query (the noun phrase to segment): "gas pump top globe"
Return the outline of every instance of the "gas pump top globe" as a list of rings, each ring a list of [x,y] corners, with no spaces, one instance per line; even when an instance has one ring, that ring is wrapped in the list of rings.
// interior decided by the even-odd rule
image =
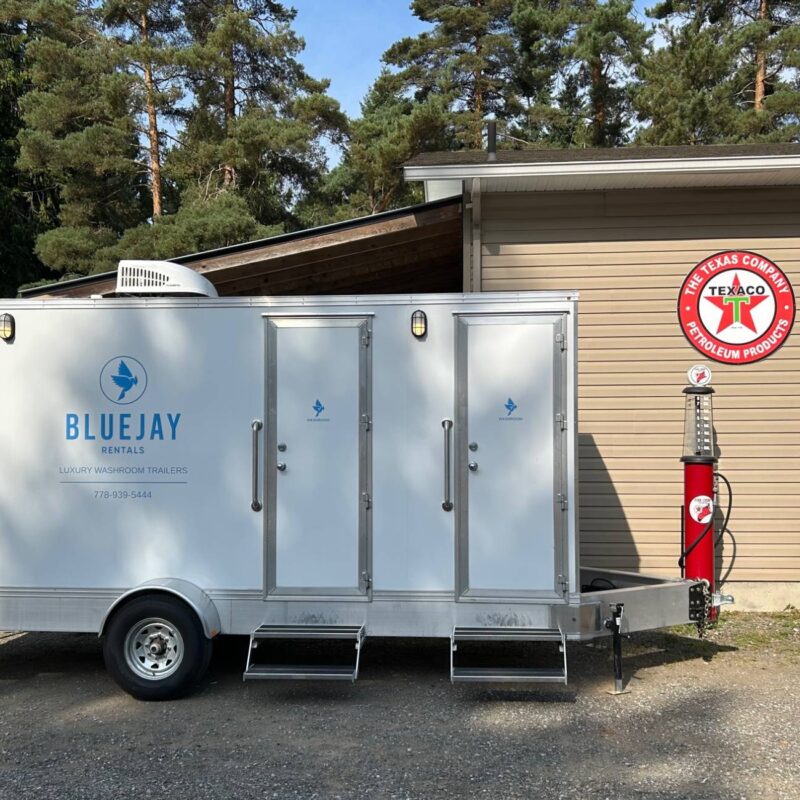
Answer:
[[[694,386],[683,388],[686,400],[685,409],[683,454],[680,460],[686,463],[716,463],[713,419],[713,411],[712,396],[715,390],[709,386]]]

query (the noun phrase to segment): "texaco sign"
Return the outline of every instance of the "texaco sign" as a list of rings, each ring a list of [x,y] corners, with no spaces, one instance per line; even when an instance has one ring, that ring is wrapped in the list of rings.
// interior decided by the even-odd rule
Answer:
[[[706,258],[695,267],[683,282],[679,295],[678,314],[682,329],[689,342],[709,359],[728,364],[748,364],[764,359],[775,352],[785,341],[791,330],[795,315],[795,295],[789,280],[780,268],[767,258],[748,251],[725,251]]]

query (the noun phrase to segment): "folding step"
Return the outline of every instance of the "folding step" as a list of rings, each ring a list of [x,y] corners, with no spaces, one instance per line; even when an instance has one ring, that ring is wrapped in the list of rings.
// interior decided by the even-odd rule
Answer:
[[[545,683],[554,683],[567,684],[567,668],[566,639],[560,628],[550,629],[506,627],[454,627],[451,636],[451,682]],[[557,643],[561,657],[559,665],[552,667],[461,666],[456,664],[455,654],[458,650],[458,644],[464,642],[548,642]]]
[[[354,682],[358,676],[361,652],[365,637],[365,626],[325,625],[262,625],[251,633],[246,668],[243,675],[243,680],[340,680]],[[295,664],[276,664],[258,663],[253,660],[253,654],[259,647],[259,643],[265,640],[348,640],[355,642],[355,664],[337,665]]]

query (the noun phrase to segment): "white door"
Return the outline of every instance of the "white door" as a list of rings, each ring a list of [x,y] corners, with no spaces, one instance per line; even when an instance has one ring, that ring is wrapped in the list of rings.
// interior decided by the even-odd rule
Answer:
[[[455,442],[458,595],[463,598],[554,597],[561,594],[563,512],[560,499],[563,488],[561,416],[565,389],[562,362],[563,318],[556,315],[487,315],[460,315],[457,324],[457,384]]]
[[[266,438],[267,590],[270,595],[304,595],[315,596],[367,594],[370,585],[367,562],[369,534],[369,319],[362,317],[333,318],[273,317],[267,320],[267,434]]]

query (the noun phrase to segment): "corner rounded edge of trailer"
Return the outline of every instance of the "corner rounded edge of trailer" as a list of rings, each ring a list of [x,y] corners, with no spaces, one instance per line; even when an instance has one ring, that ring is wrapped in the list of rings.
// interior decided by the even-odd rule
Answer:
[[[104,615],[98,631],[98,637],[103,637],[107,624],[113,613],[127,601],[135,597],[147,594],[167,594],[182,600],[195,612],[201,623],[206,638],[213,639],[221,632],[221,622],[218,610],[208,594],[196,585],[187,580],[175,578],[160,578],[147,581],[125,592],[113,602]]]

